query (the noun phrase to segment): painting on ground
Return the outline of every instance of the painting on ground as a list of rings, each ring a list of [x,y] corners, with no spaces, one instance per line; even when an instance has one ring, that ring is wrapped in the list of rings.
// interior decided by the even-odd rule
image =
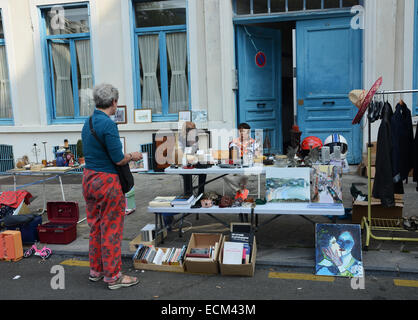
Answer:
[[[342,203],[342,168],[338,166],[330,165],[313,165],[311,172],[311,202],[314,203],[326,203],[324,204]]]
[[[316,235],[316,275],[363,278],[364,272],[361,247],[361,234],[360,225],[330,224],[316,224],[315,237]]]
[[[310,168],[266,168],[266,198],[268,202],[310,202]]]

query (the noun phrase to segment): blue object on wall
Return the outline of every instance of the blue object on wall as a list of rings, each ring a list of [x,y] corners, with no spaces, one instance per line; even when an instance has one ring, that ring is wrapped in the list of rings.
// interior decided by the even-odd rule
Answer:
[[[349,148],[347,159],[350,164],[357,164],[361,162],[362,156],[362,135],[361,126],[353,126],[352,121],[359,110],[348,99],[349,92],[354,89],[362,89],[362,31],[352,29],[350,25],[351,17],[298,21],[296,25],[297,57],[297,107],[297,113],[298,125],[303,133],[302,140],[309,136],[317,136],[323,141],[330,135],[336,133],[343,135],[348,142]]]
[[[240,123],[245,122],[251,126],[252,132],[256,129],[264,129],[264,136],[269,135],[271,146],[270,152],[277,152],[281,153],[283,148],[282,138],[281,109],[281,36],[280,31],[273,29],[256,27],[240,26],[236,26],[237,48],[237,61],[239,77],[238,106],[239,110],[238,115],[238,120]],[[258,65],[256,59],[258,53],[259,63]],[[265,61],[260,61],[260,57],[265,58]],[[261,51],[263,55],[259,54]]]

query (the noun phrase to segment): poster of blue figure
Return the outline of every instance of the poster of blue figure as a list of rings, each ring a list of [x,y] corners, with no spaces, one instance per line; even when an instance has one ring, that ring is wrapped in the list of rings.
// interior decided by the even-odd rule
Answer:
[[[328,224],[316,224],[315,237],[316,235],[316,275],[330,276],[351,277],[360,278],[364,277],[364,271],[362,259],[361,240],[361,234],[360,225]]]

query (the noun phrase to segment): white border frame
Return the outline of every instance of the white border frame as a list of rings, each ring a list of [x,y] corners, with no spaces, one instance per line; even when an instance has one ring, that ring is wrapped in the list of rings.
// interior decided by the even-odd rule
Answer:
[[[149,171],[148,162],[148,153],[146,152],[142,152],[144,167],[143,169],[130,169],[130,171],[134,173],[137,172],[144,172]]]

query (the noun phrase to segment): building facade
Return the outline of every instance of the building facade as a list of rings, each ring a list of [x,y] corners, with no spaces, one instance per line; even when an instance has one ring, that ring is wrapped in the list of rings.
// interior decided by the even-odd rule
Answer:
[[[290,141],[290,128],[297,123],[305,137],[313,135],[324,139],[332,133],[341,133],[349,142],[349,163],[360,163],[368,136],[366,122],[356,126],[350,124],[358,111],[347,98],[352,89],[368,89],[378,77],[383,76],[382,90],[417,89],[418,75],[418,0],[176,0],[154,1],[119,0],[0,0],[0,144],[12,145],[15,159],[27,155],[34,160],[33,145],[46,142],[47,159],[53,158],[53,146],[63,145],[64,138],[74,145],[79,138],[83,124],[94,108],[91,92],[94,85],[105,82],[113,84],[120,92],[119,105],[126,106],[126,123],[119,125],[120,136],[124,138],[126,151],[139,151],[140,145],[152,142],[152,134],[161,129],[178,129],[179,114],[183,111],[205,111],[200,127],[210,130],[235,128],[239,122],[247,122],[255,129],[263,129],[271,144],[271,151],[284,153]],[[418,115],[417,95],[406,94],[387,97],[394,107],[402,97],[414,115]],[[152,109],[152,123],[137,123],[134,110]],[[372,140],[376,140],[379,122],[372,125]]]

